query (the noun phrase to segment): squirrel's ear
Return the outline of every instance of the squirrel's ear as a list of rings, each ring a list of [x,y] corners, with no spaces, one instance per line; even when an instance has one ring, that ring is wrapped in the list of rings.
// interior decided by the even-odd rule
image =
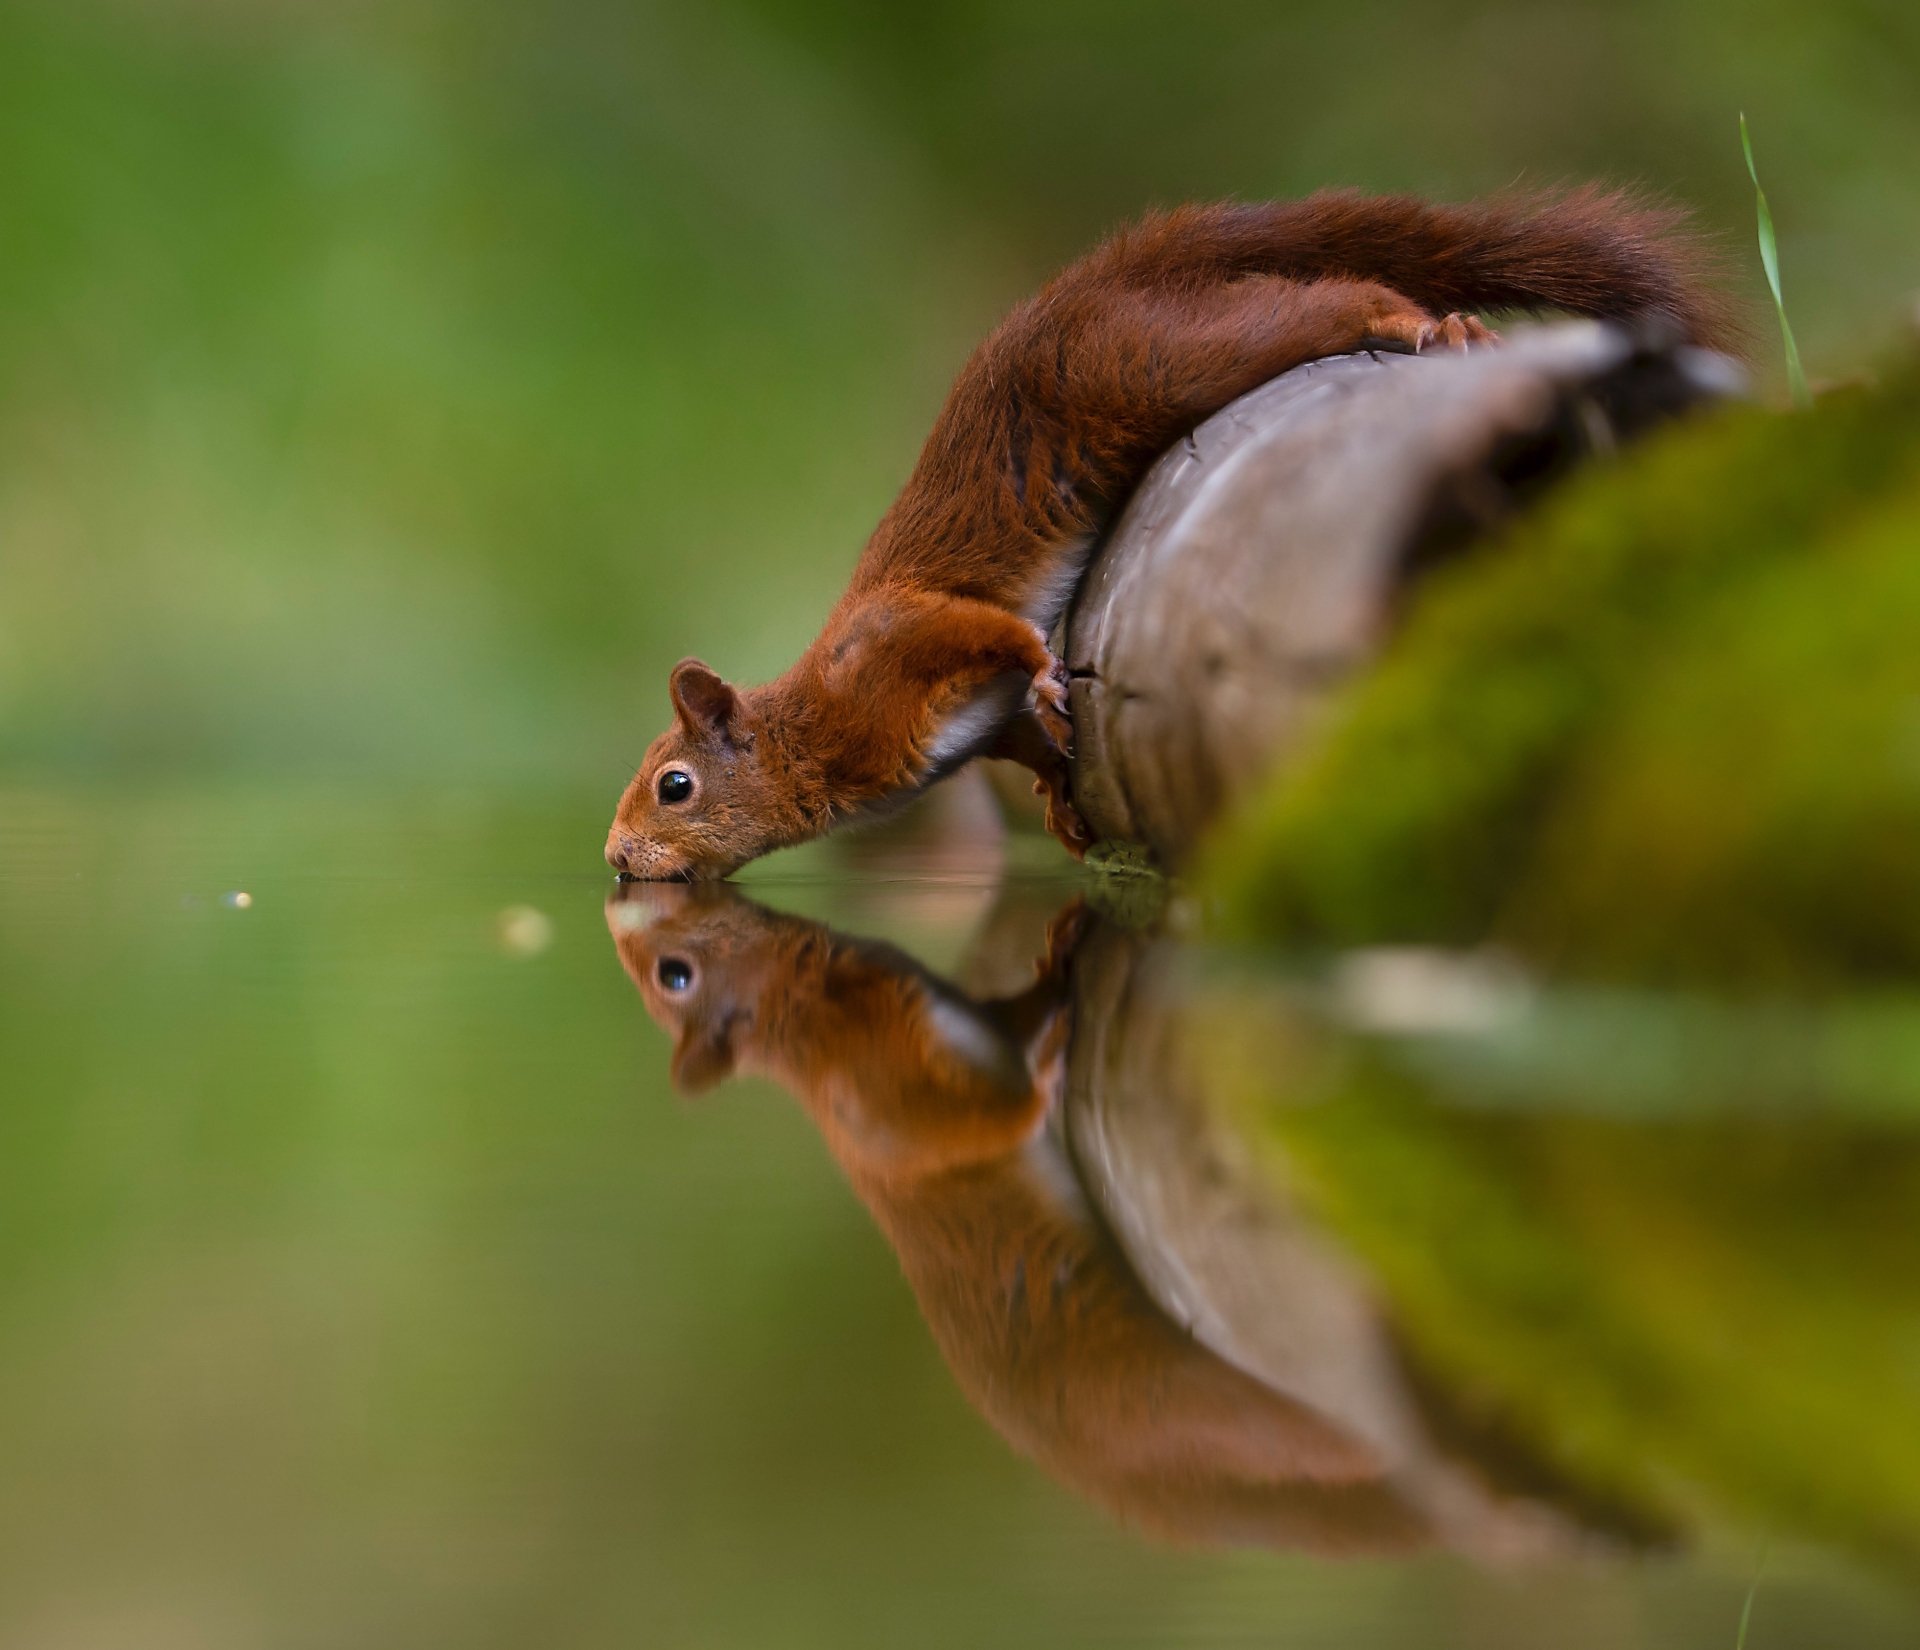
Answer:
[[[737,698],[733,688],[699,659],[687,658],[676,665],[670,677],[670,692],[678,717],[692,731],[726,732],[737,707]]]
[[[712,1023],[695,1022],[687,1027],[677,1043],[671,1062],[671,1076],[677,1091],[689,1098],[703,1094],[732,1073],[736,1060],[732,1031],[734,1022],[728,1017]]]

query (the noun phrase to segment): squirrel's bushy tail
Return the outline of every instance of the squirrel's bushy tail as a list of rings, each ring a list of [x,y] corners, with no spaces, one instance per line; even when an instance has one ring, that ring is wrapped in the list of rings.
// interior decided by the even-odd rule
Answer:
[[[1433,312],[1553,308],[1604,319],[1664,321],[1690,342],[1726,349],[1737,344],[1739,331],[1728,303],[1715,289],[1716,255],[1686,228],[1685,211],[1639,198],[1624,190],[1585,187],[1561,193],[1510,195],[1461,205],[1437,205],[1413,198],[1326,191],[1295,202],[1198,204],[1150,215],[1059,276],[1062,286],[1086,280],[1164,287],[1224,282],[1257,274],[1305,280],[1343,276],[1382,283]]]

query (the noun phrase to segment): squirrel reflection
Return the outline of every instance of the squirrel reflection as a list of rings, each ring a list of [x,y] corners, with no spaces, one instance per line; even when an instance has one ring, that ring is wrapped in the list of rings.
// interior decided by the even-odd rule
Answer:
[[[756,906],[726,885],[629,884],[615,891],[607,910],[622,962],[653,1018],[674,1037],[673,1078],[685,1092],[700,1092],[733,1072],[766,1076],[806,1106],[845,1175],[894,1249],[937,1343],[965,1394],[1011,1444],[1063,1483],[1145,1530],[1173,1538],[1338,1550],[1384,1550],[1419,1544],[1426,1520],[1397,1492],[1369,1444],[1209,1351],[1161,1312],[1083,1196],[1058,1131],[1047,1126],[1059,1099],[1070,1030],[1069,972],[1085,919],[1077,903],[1055,918],[1032,985],[992,1001],[967,996],[893,948]]]

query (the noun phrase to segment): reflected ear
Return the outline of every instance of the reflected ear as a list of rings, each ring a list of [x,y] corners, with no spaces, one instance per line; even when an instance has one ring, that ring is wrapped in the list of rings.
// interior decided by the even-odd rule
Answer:
[[[732,1074],[736,1061],[733,1033],[736,1016],[729,1015],[713,1021],[697,1023],[686,1027],[676,1046],[671,1063],[671,1074],[675,1087],[682,1095],[691,1098],[701,1095]]]
[[[670,677],[670,691],[678,718],[691,732],[727,733],[737,708],[737,697],[733,688],[702,661],[689,657],[676,665]]]

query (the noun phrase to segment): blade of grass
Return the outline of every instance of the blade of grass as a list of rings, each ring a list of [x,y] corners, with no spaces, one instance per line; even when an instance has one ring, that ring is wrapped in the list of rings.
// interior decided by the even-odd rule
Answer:
[[[1785,309],[1780,278],[1776,238],[1770,207],[1760,183],[1746,119],[1743,112],[1740,116],[1741,139],[1747,167],[1755,189],[1760,253],[1763,266],[1779,319],[1784,348],[1789,389],[1796,406],[1804,407],[1810,404],[1810,397],[1796,344]]]
[[[1761,1551],[1753,1579],[1746,1594],[1740,1617],[1735,1650],[1746,1650],[1747,1640],[1753,1606],[1757,1592],[1763,1578],[1770,1549],[1770,1541]]]

